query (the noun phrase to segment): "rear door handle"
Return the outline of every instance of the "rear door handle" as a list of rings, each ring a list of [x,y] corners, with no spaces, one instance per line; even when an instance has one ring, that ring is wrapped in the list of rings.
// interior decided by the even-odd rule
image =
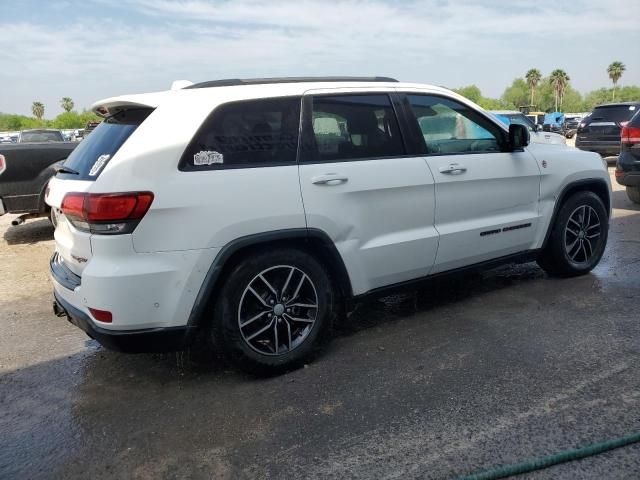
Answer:
[[[348,177],[344,175],[336,173],[328,173],[321,175],[315,176],[311,178],[312,183],[318,185],[337,185],[348,182]]]
[[[451,165],[445,166],[439,168],[439,172],[445,174],[460,174],[466,172],[467,168],[464,166],[456,163],[452,163]]]

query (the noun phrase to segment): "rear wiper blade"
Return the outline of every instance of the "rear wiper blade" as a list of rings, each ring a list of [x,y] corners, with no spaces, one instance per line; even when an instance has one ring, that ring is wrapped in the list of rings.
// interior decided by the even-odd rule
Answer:
[[[76,175],[80,175],[81,174],[77,171],[63,165],[61,166],[55,167],[56,174],[57,173],[64,173]]]

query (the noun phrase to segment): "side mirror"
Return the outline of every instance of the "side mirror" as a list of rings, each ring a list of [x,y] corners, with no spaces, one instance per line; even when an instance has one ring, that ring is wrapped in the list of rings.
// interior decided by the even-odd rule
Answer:
[[[509,145],[512,150],[520,149],[528,145],[530,140],[530,135],[528,129],[524,125],[518,124],[510,124],[509,127]]]

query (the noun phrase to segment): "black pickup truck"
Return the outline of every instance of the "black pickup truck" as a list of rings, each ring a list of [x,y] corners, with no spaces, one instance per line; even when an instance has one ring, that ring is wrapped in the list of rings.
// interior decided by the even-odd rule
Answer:
[[[7,213],[23,214],[12,222],[15,225],[23,222],[26,218],[49,215],[49,209],[44,201],[45,188],[49,180],[55,173],[55,168],[60,165],[70,154],[78,144],[74,142],[68,142],[52,140],[53,134],[35,134],[36,131],[21,132],[19,143],[11,144],[0,144],[0,215]]]

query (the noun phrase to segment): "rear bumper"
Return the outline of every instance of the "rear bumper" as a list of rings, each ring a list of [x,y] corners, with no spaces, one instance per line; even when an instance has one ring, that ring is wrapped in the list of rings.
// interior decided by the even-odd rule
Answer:
[[[640,172],[624,172],[616,171],[616,180],[620,185],[627,186],[640,186]]]
[[[144,353],[173,351],[185,348],[191,341],[196,328],[187,326],[133,330],[107,330],[96,325],[88,315],[64,300],[54,291],[54,298],[53,309],[56,316],[66,316],[69,322],[75,325],[108,349],[129,353]]]
[[[627,186],[640,186],[640,155],[625,151],[622,151],[617,162],[615,176],[616,176],[616,180],[620,185]]]
[[[0,210],[4,210],[4,213],[40,213],[44,211],[41,202],[41,196],[38,194],[31,194],[29,195],[6,195],[1,198],[0,201],[3,205]]]
[[[587,141],[576,139],[575,147],[579,149],[587,151],[591,151],[599,154],[604,157],[611,156],[615,156],[619,155],[620,151],[620,142],[610,141]]]

